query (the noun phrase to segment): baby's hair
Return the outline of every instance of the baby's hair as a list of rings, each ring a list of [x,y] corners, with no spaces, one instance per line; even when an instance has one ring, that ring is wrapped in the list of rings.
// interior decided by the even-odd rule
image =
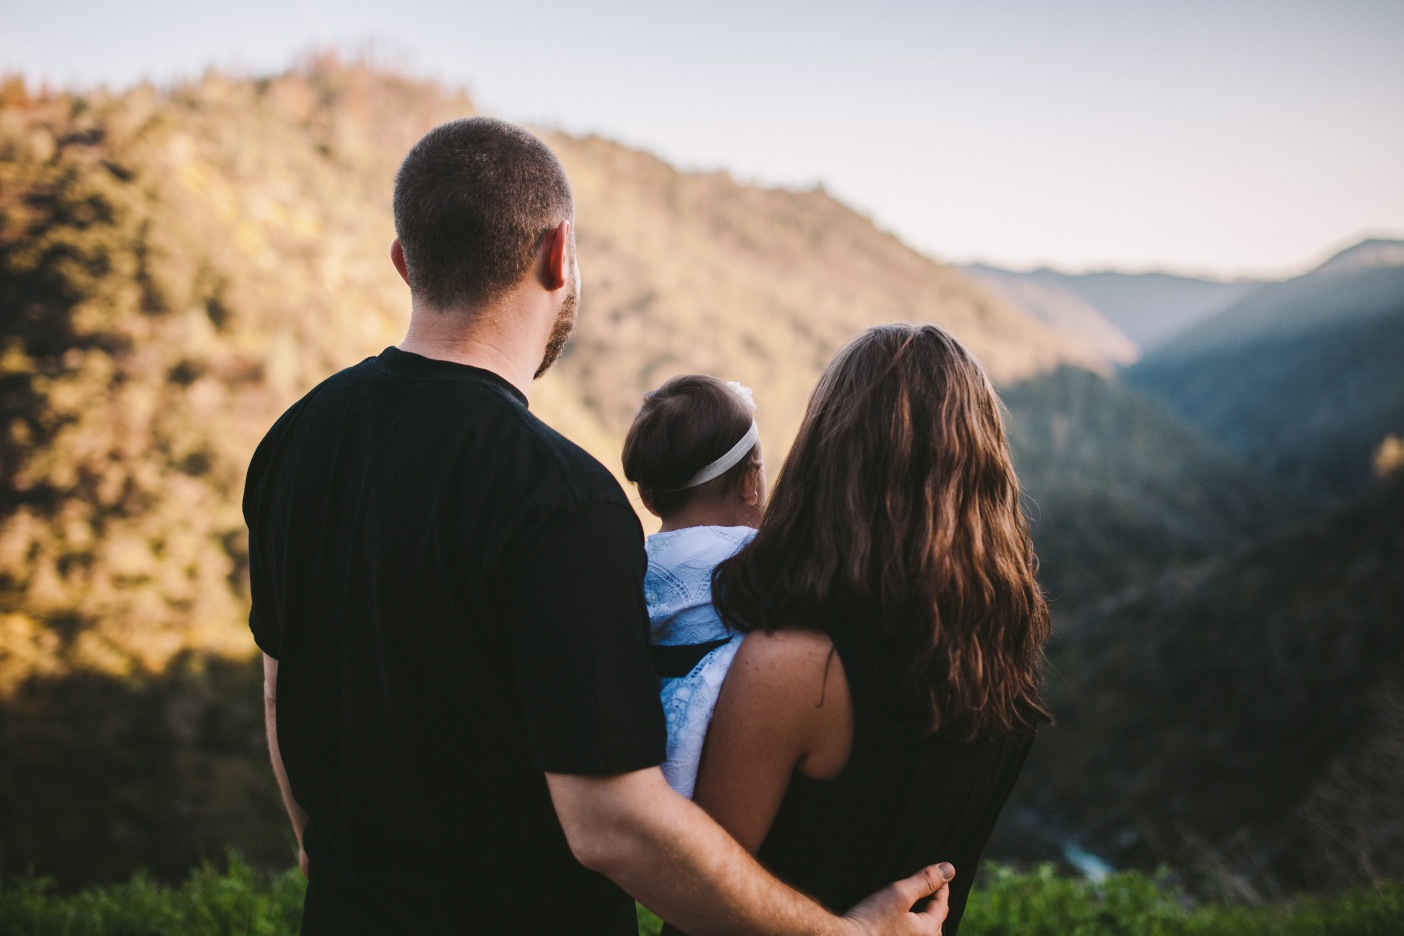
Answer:
[[[744,473],[759,461],[755,445],[747,456],[715,479],[693,487],[683,487],[701,470],[728,453],[749,431],[754,419],[748,401],[722,381],[708,375],[683,375],[672,378],[645,395],[643,404],[626,436],[622,458],[626,478],[635,484],[652,511],[664,518],[696,499],[714,497],[735,487]]]

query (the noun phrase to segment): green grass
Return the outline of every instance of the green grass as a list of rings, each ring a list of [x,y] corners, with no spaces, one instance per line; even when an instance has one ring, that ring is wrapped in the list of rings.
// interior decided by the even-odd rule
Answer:
[[[7,936],[236,936],[294,936],[298,931],[306,882],[295,868],[274,877],[257,872],[232,855],[223,871],[207,863],[199,868],[179,887],[166,887],[140,875],[127,884],[89,887],[74,895],[60,895],[48,880],[29,878],[7,883],[0,888],[0,934]]]
[[[962,936],[1274,936],[1394,936],[1404,931],[1404,882],[1322,896],[1299,897],[1267,905],[1195,904],[1165,880],[1133,872],[1117,874],[1098,884],[1057,876],[1050,867],[1027,873],[990,866],[973,895],[961,931]],[[31,877],[0,884],[0,933],[9,936],[295,936],[306,884],[296,869],[272,876],[257,872],[232,855],[224,870],[206,863],[178,887],[165,886],[140,875],[127,884],[89,887],[76,894],[60,894],[50,882]],[[660,921],[640,906],[640,936],[657,936]]]
[[[1056,876],[1050,866],[1028,874],[990,866],[972,895],[961,929],[961,936],[995,936],[1002,933],[1023,936],[1397,936],[1404,931],[1404,881],[1323,896],[1304,896],[1262,905],[1196,904],[1166,881],[1135,872],[1118,873],[1099,883]]]

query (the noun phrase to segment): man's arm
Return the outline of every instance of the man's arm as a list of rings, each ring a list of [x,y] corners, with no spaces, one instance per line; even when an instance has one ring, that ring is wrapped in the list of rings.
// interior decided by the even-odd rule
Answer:
[[[830,914],[820,904],[779,882],[702,810],[669,788],[658,768],[607,777],[546,774],[552,799],[573,853],[582,864],[605,875],[668,922],[696,936],[766,934],[773,936],[858,936],[862,934],[937,936],[947,913],[948,881],[954,872],[949,865],[931,866],[869,898],[841,919]],[[921,913],[909,912],[913,904],[934,893],[935,897]]]
[[[306,813],[294,799],[278,745],[276,714],[276,696],[278,661],[264,653],[263,658],[265,727],[271,763],[284,805],[294,831],[299,848],[299,865],[304,875],[308,873],[308,862],[303,843],[303,834],[308,818]]]

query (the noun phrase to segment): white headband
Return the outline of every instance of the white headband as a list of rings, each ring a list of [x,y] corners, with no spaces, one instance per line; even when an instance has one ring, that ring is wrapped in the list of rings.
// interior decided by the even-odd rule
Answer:
[[[719,477],[734,466],[755,446],[759,439],[758,428],[753,420],[751,425],[742,437],[728,452],[693,475],[684,485],[671,490],[683,490],[698,486]]]
[[[739,441],[724,455],[701,469],[684,484],[665,493],[684,490],[698,486],[719,477],[739,462],[759,441],[758,427],[753,419],[749,428]],[[740,397],[752,412],[756,411],[756,407],[751,389],[735,381],[726,381],[726,387]]]

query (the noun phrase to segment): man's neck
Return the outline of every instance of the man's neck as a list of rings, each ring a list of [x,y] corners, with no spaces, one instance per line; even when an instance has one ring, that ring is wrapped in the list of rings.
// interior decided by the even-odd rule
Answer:
[[[529,398],[535,373],[541,362],[541,351],[545,340],[536,335],[530,316],[513,314],[509,311],[496,309],[469,314],[431,311],[416,307],[413,311],[409,328],[398,349],[428,358],[473,366],[498,374]]]

